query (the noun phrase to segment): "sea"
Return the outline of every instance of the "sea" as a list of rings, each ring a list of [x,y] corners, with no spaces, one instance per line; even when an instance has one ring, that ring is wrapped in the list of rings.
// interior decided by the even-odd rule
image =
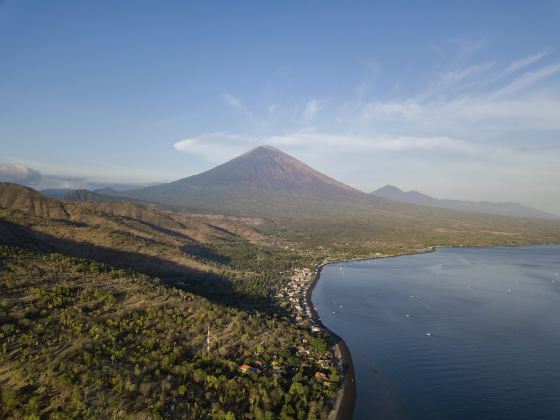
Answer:
[[[534,419],[560,419],[560,246],[532,246],[527,247],[459,248],[440,248],[430,253],[326,265],[312,295],[312,301],[323,323],[345,341],[352,355],[357,392],[354,419],[451,419],[521,420]]]

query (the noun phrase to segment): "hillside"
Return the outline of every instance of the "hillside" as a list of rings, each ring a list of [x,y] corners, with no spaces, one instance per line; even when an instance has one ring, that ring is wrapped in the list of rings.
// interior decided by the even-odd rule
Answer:
[[[234,275],[231,265],[235,262],[236,247],[240,252],[245,248],[261,247],[265,251],[273,246],[274,240],[260,233],[247,222],[257,225],[263,222],[258,219],[241,219],[236,217],[195,215],[174,212],[151,205],[117,201],[95,202],[63,202],[48,198],[32,189],[14,184],[0,184],[0,222],[1,243],[20,247],[23,243],[31,249],[59,252],[76,257],[90,258],[118,267],[135,269],[149,274],[164,275],[169,278],[182,277],[186,274],[191,278],[192,287],[204,288],[193,279],[199,280]]]
[[[338,373],[333,356],[322,337],[311,336],[309,327],[293,323],[290,307],[280,306],[272,295],[288,281],[294,268],[318,263],[314,258],[291,251],[280,240],[264,235],[254,228],[263,222],[258,219],[178,213],[152,206],[118,202],[61,202],[47,198],[33,190],[10,183],[0,185],[0,254],[0,295],[4,298],[0,310],[0,388],[3,412],[17,418],[34,415],[88,418],[107,418],[122,413],[137,418],[167,417],[220,418],[291,415],[325,417],[332,407]],[[332,377],[333,385],[326,387],[311,377],[319,370]],[[258,371],[243,373],[238,369],[243,363],[258,367]],[[52,217],[52,209],[58,209],[64,217]],[[221,395],[217,402],[208,395]],[[321,343],[316,349],[310,343]]]
[[[371,193],[372,195],[405,203],[416,204],[462,211],[483,213],[506,216],[560,220],[560,216],[549,213],[516,203],[510,202],[505,203],[481,201],[477,202],[460,200],[438,199],[421,193],[417,191],[403,191],[396,187],[391,185],[387,185]]]
[[[560,242],[560,223],[456,212],[374,199],[311,173],[294,183],[305,182],[300,190],[313,192],[315,199],[330,190],[347,199],[322,208],[316,212],[264,217],[174,212],[156,205],[119,201],[86,201],[66,202],[50,199],[31,189],[14,184],[0,184],[0,246],[0,292],[5,302],[0,308],[0,386],[4,411],[15,417],[74,415],[83,418],[105,418],[121,413],[136,417],[232,418],[326,417],[333,405],[340,377],[337,362],[322,333],[313,333],[308,323],[296,320],[293,304],[277,300],[277,291],[286,286],[295,268],[313,267],[324,260],[409,252],[435,245],[482,245]],[[275,182],[293,198],[293,186],[282,171]],[[315,372],[325,372],[331,385],[326,386],[313,378]],[[238,368],[247,363],[255,372],[242,373]],[[207,348],[208,330],[212,341]]]
[[[81,259],[69,258],[59,254],[42,254],[0,245],[0,292],[2,296],[0,339],[0,388],[3,414],[15,418],[104,418],[121,417],[123,413],[133,418],[254,418],[260,416],[277,417],[282,413],[325,418],[329,410],[327,403],[335,391],[310,378],[314,371],[322,368],[312,362],[302,369],[303,358],[296,351],[304,341],[312,340],[308,332],[297,328],[286,319],[217,304],[194,294],[162,284],[158,279]],[[238,369],[243,363],[258,364],[260,371],[243,373]],[[294,376],[293,369],[297,365],[298,373]],[[205,340],[210,333],[210,344]]]
[[[49,218],[54,219],[68,219],[69,215],[61,202],[49,198],[39,193],[31,188],[22,186],[17,184],[0,182],[0,208],[12,209],[16,209],[27,216],[32,216]]]

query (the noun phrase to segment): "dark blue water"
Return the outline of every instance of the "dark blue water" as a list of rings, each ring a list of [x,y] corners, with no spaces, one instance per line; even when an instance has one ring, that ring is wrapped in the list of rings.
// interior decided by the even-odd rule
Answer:
[[[560,246],[517,247],[440,249],[433,253],[352,263],[334,264],[325,267],[311,298],[325,325],[343,338],[351,351],[356,372],[357,398],[354,418],[359,419],[551,419],[560,420]]]

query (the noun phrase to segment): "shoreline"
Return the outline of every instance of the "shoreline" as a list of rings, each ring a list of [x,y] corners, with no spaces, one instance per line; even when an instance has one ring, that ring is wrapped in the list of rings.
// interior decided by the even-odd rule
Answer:
[[[322,270],[327,264],[332,264],[352,262],[417,255],[431,253],[443,248],[486,248],[509,247],[540,246],[549,246],[555,244],[543,244],[496,245],[484,246],[470,245],[466,246],[452,245],[451,246],[439,245],[410,252],[372,257],[368,257],[326,262],[318,265],[312,281],[307,288],[305,298],[307,305],[311,313],[311,318],[316,325],[323,330],[328,332],[334,343],[331,343],[335,350],[335,355],[340,360],[343,370],[343,374],[342,383],[332,412],[329,416],[329,419],[343,420],[348,419],[352,419],[357,396],[357,392],[355,380],[355,375],[351,353],[348,347],[343,339],[323,324],[316,309],[311,300],[312,293],[321,276]]]
[[[352,356],[349,348],[343,339],[323,324],[316,309],[311,300],[312,293],[321,276],[322,270],[326,265],[347,262],[363,261],[370,260],[410,255],[414,255],[435,252],[439,246],[435,246],[411,252],[389,255],[384,255],[380,257],[368,257],[326,262],[317,266],[313,279],[307,288],[305,298],[307,306],[310,309],[312,321],[321,329],[328,332],[332,340],[331,344],[334,348],[336,357],[339,358],[342,368],[342,383],[332,412],[329,416],[329,419],[338,420],[352,419],[357,395],[357,390],[355,380],[355,373],[353,365]]]
[[[318,266],[316,272],[312,281],[307,289],[305,298],[311,313],[311,318],[318,327],[328,332],[334,343],[331,343],[335,349],[335,355],[338,351],[340,360],[343,370],[342,375],[342,385],[339,391],[333,412],[329,417],[337,420],[352,419],[356,398],[356,391],[355,376],[351,353],[343,339],[325,326],[322,322],[311,300],[312,292],[320,278],[321,273],[324,266],[332,263],[326,263]]]

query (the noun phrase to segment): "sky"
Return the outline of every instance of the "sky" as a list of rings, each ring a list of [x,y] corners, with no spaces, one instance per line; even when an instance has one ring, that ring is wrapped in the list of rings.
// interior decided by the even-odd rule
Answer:
[[[367,192],[388,184],[442,198],[517,202],[560,214],[560,1],[393,1],[341,2],[319,1],[246,2],[216,1],[80,1],[0,0],[0,179],[21,182],[39,188],[143,185],[174,180],[205,171],[261,144],[273,145],[332,177]]]

